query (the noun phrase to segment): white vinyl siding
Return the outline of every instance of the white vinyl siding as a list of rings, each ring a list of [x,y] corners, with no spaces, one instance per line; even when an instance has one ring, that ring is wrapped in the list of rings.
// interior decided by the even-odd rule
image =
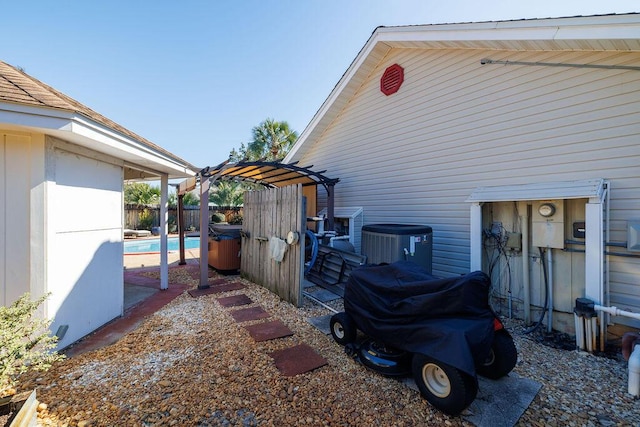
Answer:
[[[317,142],[309,147],[301,162],[327,171],[328,175],[341,179],[335,188],[335,206],[363,206],[366,224],[388,222],[427,225],[433,227],[434,245],[433,274],[450,275],[463,273],[469,270],[469,205],[465,201],[476,187],[604,178],[611,182],[611,241],[625,241],[627,219],[640,216],[640,97],[640,72],[633,70],[486,64],[481,66],[480,59],[581,64],[640,65],[640,52],[519,52],[515,51],[392,49],[347,104]],[[639,259],[610,257],[611,303],[640,312]],[[379,79],[386,68],[395,63],[404,67],[405,79],[400,91],[388,97],[380,92]]]

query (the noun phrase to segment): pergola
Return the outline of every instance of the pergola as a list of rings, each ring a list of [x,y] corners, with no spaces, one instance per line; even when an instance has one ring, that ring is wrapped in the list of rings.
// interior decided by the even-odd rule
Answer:
[[[218,181],[224,181],[247,182],[273,188],[301,184],[306,197],[316,199],[316,187],[321,184],[325,189],[327,196],[327,213],[328,229],[332,230],[334,226],[334,186],[340,180],[326,177],[324,171],[312,171],[313,165],[304,167],[298,166],[297,162],[287,164],[276,161],[241,161],[234,163],[226,161],[214,167],[206,167],[199,171],[195,177],[187,179],[179,185],[177,193],[178,197],[178,213],[180,256],[180,264],[185,264],[184,245],[183,194],[194,189],[200,183],[200,281],[199,288],[208,288],[208,230],[209,222],[208,203],[210,186]],[[307,205],[315,207],[315,203]]]

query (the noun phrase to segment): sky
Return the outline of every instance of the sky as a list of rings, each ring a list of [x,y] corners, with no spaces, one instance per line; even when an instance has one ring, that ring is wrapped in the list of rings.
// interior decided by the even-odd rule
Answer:
[[[300,135],[378,26],[454,23],[640,12],[640,2],[636,0],[280,0],[32,0],[13,1],[3,0],[0,32],[0,60],[23,69],[27,73],[198,167],[214,166],[227,159],[230,151],[250,142],[253,128],[268,118],[286,122]]]

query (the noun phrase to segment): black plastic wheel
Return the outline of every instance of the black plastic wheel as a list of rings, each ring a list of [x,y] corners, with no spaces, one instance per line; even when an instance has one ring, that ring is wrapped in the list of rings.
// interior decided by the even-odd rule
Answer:
[[[515,366],[517,362],[517,351],[512,336],[505,330],[499,330],[495,332],[490,353],[486,361],[475,368],[478,374],[490,379],[498,379],[508,374]]]
[[[335,341],[342,345],[352,343],[356,340],[357,334],[357,328],[352,318],[346,312],[341,312],[333,315],[330,320],[330,331]]]
[[[477,379],[445,363],[433,359],[421,354],[415,354],[412,361],[412,370],[415,381],[423,397],[433,406],[444,413],[455,416],[461,412],[475,399],[478,390]]]

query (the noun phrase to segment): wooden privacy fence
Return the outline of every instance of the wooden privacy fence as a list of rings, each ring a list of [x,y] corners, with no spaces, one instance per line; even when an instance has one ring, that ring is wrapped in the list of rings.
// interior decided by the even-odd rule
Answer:
[[[241,273],[243,277],[266,288],[297,307],[302,306],[302,289],[301,285],[303,272],[305,220],[306,216],[301,184],[284,187],[244,193],[244,218],[242,227],[244,235],[241,248]],[[287,248],[282,261],[275,261],[271,251],[278,244]],[[297,232],[300,240],[294,244],[286,244],[289,231]]]
[[[125,204],[124,209],[124,214],[125,228],[137,229],[148,228],[159,226],[160,210],[159,205],[139,205]],[[199,230],[200,226],[200,206],[184,206],[184,222],[185,230]],[[238,215],[242,215],[242,207],[209,206],[209,218],[211,219],[212,214],[218,212],[224,214],[226,221],[230,222]],[[169,226],[169,232],[175,232],[178,228],[172,229],[172,225],[177,223],[177,208],[168,208]],[[149,219],[146,221],[151,224],[145,224],[143,219],[146,215]]]

